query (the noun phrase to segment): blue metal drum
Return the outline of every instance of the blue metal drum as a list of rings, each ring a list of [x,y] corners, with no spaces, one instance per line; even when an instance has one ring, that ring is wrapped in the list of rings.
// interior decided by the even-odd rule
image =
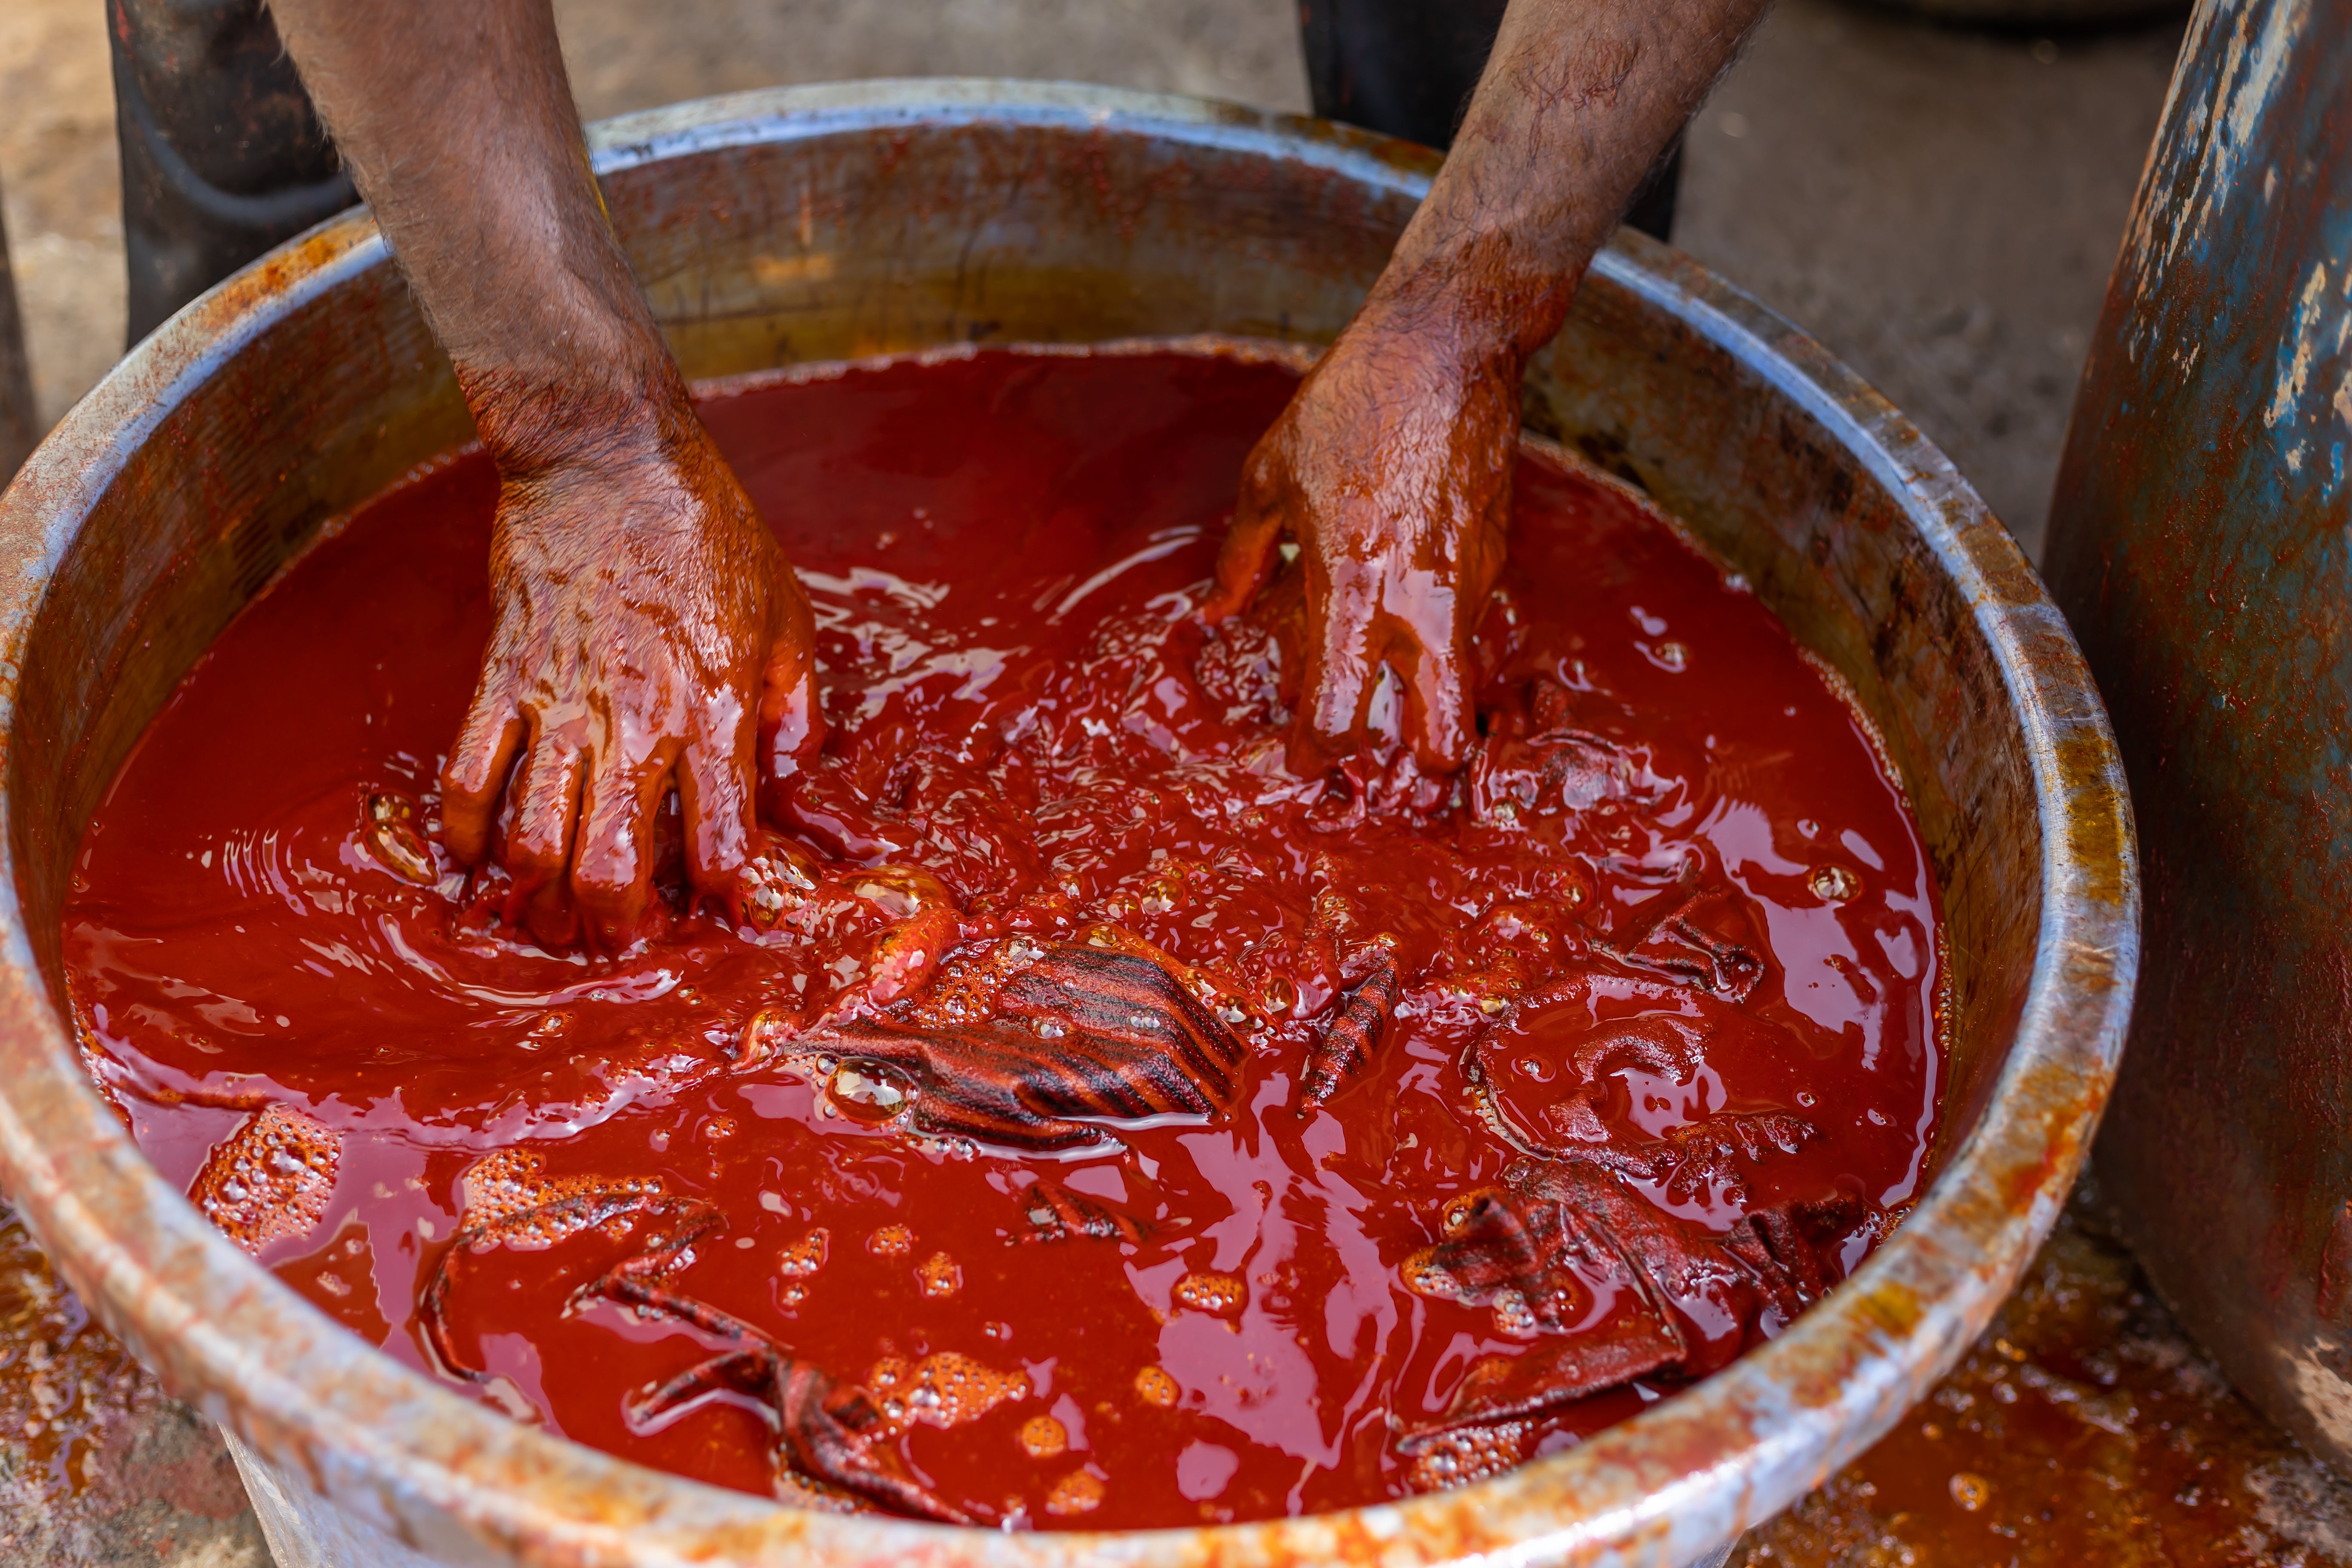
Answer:
[[[2206,0],[2195,14],[2077,400],[2052,516],[2045,573],[2105,693],[2127,767],[2145,854],[2147,966],[2126,1060],[2097,1152],[2098,1172],[2154,1284],[2247,1394],[2339,1468],[2352,1468],[2352,922],[2336,901],[2352,885],[2352,5],[2345,0]]]

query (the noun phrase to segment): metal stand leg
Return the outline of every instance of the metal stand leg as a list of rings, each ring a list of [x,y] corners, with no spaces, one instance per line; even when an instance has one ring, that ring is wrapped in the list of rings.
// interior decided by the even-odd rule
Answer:
[[[107,0],[121,159],[125,238],[129,273],[129,342],[135,343],[191,299],[263,252],[352,205],[356,197],[260,0]]]
[[[37,431],[20,314],[9,262],[4,219],[0,221],[0,486],[5,486],[37,442]]]

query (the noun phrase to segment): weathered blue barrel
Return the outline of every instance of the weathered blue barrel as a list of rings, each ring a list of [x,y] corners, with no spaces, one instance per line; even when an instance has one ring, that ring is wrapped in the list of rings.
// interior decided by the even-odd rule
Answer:
[[[2126,758],[2146,858],[2147,969],[2123,1074],[2098,1150],[2098,1171],[2156,1287],[2247,1394],[2338,1467],[2352,1468],[2352,5],[2341,0],[2208,0],[2196,10],[2077,401],[2053,511],[2046,574],[2101,682]]]

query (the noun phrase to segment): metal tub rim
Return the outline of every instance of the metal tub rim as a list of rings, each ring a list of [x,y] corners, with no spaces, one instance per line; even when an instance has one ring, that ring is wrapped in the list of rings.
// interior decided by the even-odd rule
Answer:
[[[2102,704],[2063,621],[2011,538],[1943,455],[1882,398],[1790,324],[1685,257],[1631,235],[1602,253],[1594,272],[1739,362],[1860,458],[1961,595],[1994,656],[2031,763],[2043,875],[2033,973],[1991,1099],[1910,1215],[1855,1276],[1778,1338],[1713,1377],[1574,1448],[1459,1490],[1298,1519],[1175,1531],[1014,1534],[817,1513],[671,1477],[520,1425],[404,1369],[338,1326],[232,1246],[152,1169],[88,1079],[40,973],[20,899],[14,771],[0,792],[0,1176],[70,1281],[137,1347],[167,1347],[177,1388],[268,1458],[418,1550],[553,1563],[742,1563],[803,1557],[1059,1568],[1085,1562],[1679,1563],[1717,1548],[1863,1451],[1940,1376],[1990,1319],[2053,1221],[2083,1159],[2121,1050],[2137,966],[2139,884],[2126,794]],[[744,93],[626,116],[593,129],[597,168],[605,174],[713,148],[983,121],[1148,136],[1176,146],[1260,151],[1417,200],[1436,161],[1424,151],[1317,121],[1190,99],[1073,84],[954,79],[836,84]],[[141,345],[65,418],[0,499],[0,762],[9,761],[28,638],[47,589],[83,519],[171,406],[301,303],[387,264],[387,250],[363,211],[326,223],[210,291]],[[230,1310],[267,1331],[226,1332],[215,1320]]]

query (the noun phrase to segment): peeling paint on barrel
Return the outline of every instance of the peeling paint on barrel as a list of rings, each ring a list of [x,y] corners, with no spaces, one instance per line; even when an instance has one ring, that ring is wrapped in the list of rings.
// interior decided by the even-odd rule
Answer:
[[[2213,0],[2193,20],[2079,393],[2052,513],[2048,574],[2108,699],[2145,837],[2151,979],[2096,1158],[2128,1240],[2178,1315],[2257,1405],[2340,1468],[2352,1462],[2352,1303],[2322,1283],[2352,1181],[2352,928],[2343,917],[2352,852],[2352,497],[2344,481],[2352,400],[2352,6],[2342,0]]]

